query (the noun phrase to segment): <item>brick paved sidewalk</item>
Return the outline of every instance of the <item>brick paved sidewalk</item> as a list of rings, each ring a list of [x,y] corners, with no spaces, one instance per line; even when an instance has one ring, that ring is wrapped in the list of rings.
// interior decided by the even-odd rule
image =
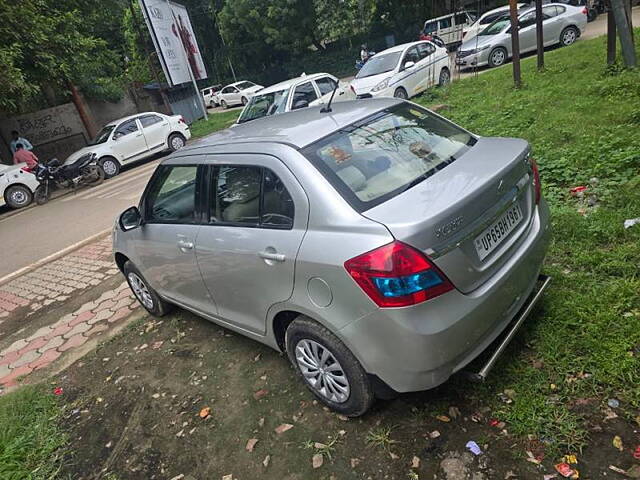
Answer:
[[[89,295],[104,282],[120,274],[112,259],[110,238],[106,238],[95,242],[20,277],[0,287],[0,324],[17,319],[21,328],[12,335],[19,337],[12,344],[0,351],[0,390],[15,386],[20,379],[57,361],[61,361],[73,351],[100,334],[104,334],[126,322],[135,309],[139,309],[139,304],[131,292],[126,282],[104,292],[97,299],[85,303],[73,311],[64,313],[64,305],[83,294]],[[45,325],[30,333],[38,325],[30,327],[30,318],[37,311],[45,320]]]

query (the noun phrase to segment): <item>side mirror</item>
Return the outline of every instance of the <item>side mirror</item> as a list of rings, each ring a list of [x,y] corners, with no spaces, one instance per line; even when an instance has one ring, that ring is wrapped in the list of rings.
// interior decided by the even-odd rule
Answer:
[[[405,70],[410,68],[414,66],[415,64],[416,63],[412,61],[409,61],[405,62],[403,69],[404,68]]]
[[[138,207],[132,206],[124,211],[119,218],[119,222],[120,228],[124,231],[128,231],[136,228],[140,226],[142,222],[142,217]]]
[[[294,102],[292,106],[292,110],[303,108],[305,108],[309,106],[309,102],[305,100],[298,100]]]
[[[113,140],[117,140],[116,141],[120,139],[123,135],[122,133],[117,132],[112,136]]]

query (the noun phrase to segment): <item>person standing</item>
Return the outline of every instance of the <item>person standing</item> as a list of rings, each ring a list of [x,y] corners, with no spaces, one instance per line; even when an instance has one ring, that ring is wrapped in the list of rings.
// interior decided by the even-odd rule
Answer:
[[[20,136],[19,132],[15,130],[11,131],[12,139],[10,145],[11,153],[15,155],[17,148],[17,144],[20,143],[25,150],[30,151],[33,149],[32,144],[25,138]]]
[[[22,143],[19,142],[15,145],[16,149],[13,155],[13,160],[14,164],[26,163],[29,168],[32,169],[38,164],[38,159],[33,152],[25,149]]]

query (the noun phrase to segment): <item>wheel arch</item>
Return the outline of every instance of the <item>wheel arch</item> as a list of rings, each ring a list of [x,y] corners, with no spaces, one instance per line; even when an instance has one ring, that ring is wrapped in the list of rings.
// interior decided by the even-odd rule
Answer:
[[[129,261],[129,258],[125,255],[119,252],[114,253],[114,258],[117,266],[122,273],[124,273],[124,266],[127,261]]]
[[[15,182],[17,183],[12,183],[6,186],[6,187],[3,193],[3,197],[6,202],[7,198],[7,194],[10,189],[14,187],[19,186],[23,187],[30,191],[33,195],[35,193],[35,189],[30,188],[27,184],[20,182]]]
[[[106,159],[111,159],[115,160],[122,168],[123,163],[114,156],[114,155],[107,153],[100,156],[99,157],[97,161],[98,163],[101,162]]]

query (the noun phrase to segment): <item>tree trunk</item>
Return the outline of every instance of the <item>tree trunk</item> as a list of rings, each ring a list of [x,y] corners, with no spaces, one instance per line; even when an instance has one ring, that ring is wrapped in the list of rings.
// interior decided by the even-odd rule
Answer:
[[[512,57],[513,70],[514,84],[516,88],[521,88],[521,82],[520,56],[519,47],[519,32],[516,0],[509,0],[510,9],[511,29]]]
[[[616,31],[616,26],[614,17],[610,2],[608,2],[609,10],[607,13],[607,65],[614,65],[616,61],[616,50],[617,46]]]
[[[625,8],[625,0],[611,0],[612,9],[618,33],[620,39],[623,58],[626,67],[631,68],[635,68],[637,63],[635,48]]]
[[[70,90],[73,102],[84,126],[90,138],[94,138],[97,132],[94,121],[79,92],[76,86],[70,81],[68,81],[68,86]]]
[[[542,6],[542,0],[536,0],[536,28],[537,50],[537,67],[540,72],[544,69],[544,46],[543,29]]]

